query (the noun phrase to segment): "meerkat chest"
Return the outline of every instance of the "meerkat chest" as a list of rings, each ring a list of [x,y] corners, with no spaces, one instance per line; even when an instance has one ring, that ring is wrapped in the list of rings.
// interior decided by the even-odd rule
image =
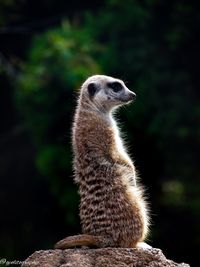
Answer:
[[[131,160],[126,151],[123,144],[121,139],[118,133],[115,136],[115,144],[116,154],[117,154],[122,158],[123,158],[130,163],[131,163]]]
[[[120,135],[119,131],[115,122],[113,121],[114,140],[115,143],[113,151],[114,152],[114,156],[118,157],[119,158],[123,161],[124,161],[124,163],[129,165],[133,167],[133,164],[127,152],[126,151],[125,147],[121,138]]]

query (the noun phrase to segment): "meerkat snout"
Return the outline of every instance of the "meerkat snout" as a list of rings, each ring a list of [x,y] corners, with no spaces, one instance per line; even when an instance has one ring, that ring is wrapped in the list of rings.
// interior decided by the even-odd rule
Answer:
[[[136,94],[132,91],[128,89],[124,84],[123,87],[123,88],[121,92],[117,97],[117,99],[119,99],[120,103],[121,101],[123,105],[124,104],[134,101],[132,100],[135,100],[136,96]]]
[[[131,92],[130,95],[131,100],[134,100],[136,98],[136,94],[133,92]]]
[[[136,99],[136,94],[133,92],[129,90],[129,92],[126,96],[125,98],[125,102],[127,102],[132,101]]]

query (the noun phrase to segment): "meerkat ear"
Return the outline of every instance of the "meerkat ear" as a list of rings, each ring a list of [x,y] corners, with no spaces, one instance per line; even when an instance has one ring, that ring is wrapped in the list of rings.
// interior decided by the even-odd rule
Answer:
[[[90,97],[93,97],[98,90],[98,86],[94,83],[90,83],[88,86],[88,92]]]

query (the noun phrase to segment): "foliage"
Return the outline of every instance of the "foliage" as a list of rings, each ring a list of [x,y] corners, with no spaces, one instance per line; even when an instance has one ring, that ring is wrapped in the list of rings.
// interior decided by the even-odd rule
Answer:
[[[62,26],[56,29],[50,30],[43,34],[35,36],[29,51],[27,62],[22,64],[21,69],[21,73],[18,78],[16,93],[16,99],[18,107],[37,148],[36,164],[39,171],[44,177],[48,177],[52,190],[59,198],[61,205],[68,207],[68,213],[66,216],[69,223],[74,223],[72,219],[74,215],[73,207],[77,205],[77,195],[72,195],[73,188],[71,166],[71,161],[70,131],[72,120],[72,110],[74,110],[76,94],[75,90],[79,88],[81,82],[88,76],[100,71],[99,67],[92,57],[98,49],[98,45],[94,45],[94,42],[87,32],[87,29],[79,29],[67,22],[63,22]],[[75,203],[70,211],[69,209],[69,202]]]

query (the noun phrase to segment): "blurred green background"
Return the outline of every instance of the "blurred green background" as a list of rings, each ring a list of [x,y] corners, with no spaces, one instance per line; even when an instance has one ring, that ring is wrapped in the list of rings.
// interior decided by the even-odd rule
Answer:
[[[0,131],[0,257],[9,260],[23,260],[36,250],[52,248],[54,243],[65,236],[81,232],[78,214],[79,198],[72,174],[71,127],[78,89],[83,81],[92,74],[100,73],[114,76],[123,79],[129,88],[137,93],[137,101],[133,104],[121,109],[117,116],[127,140],[128,146],[147,191],[152,213],[152,225],[148,243],[163,250],[166,256],[178,262],[185,261],[197,267],[197,250],[200,246],[200,199],[199,158],[200,136],[200,113],[199,96],[200,78],[199,67],[200,57],[199,48],[200,10],[198,2],[177,0],[172,1],[136,0],[73,1],[39,0],[0,0],[0,112],[1,118]]]

